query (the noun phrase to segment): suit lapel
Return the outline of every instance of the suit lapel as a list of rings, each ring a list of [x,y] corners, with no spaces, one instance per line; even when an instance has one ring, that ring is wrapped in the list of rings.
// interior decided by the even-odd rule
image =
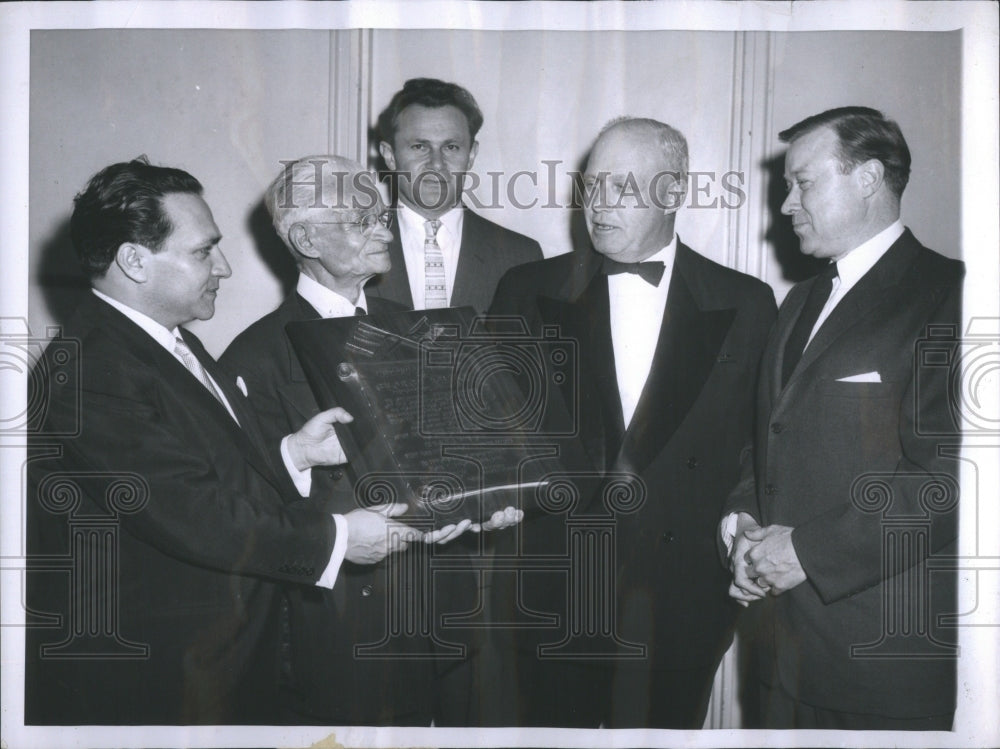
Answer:
[[[833,310],[804,350],[803,355],[788,381],[785,391],[789,389],[833,343],[853,327],[865,321],[876,307],[886,302],[886,290],[897,284],[919,250],[919,245],[907,229],[903,234],[863,277],[849,291]],[[780,340],[780,358],[784,357],[784,348],[795,320],[801,310],[801,306],[792,317]]]
[[[490,258],[497,256],[492,248],[484,246],[484,236],[480,229],[480,217],[471,211],[463,207],[463,226],[453,291],[450,306],[477,306],[473,303],[476,296],[475,292],[483,278],[483,269]]]
[[[692,294],[686,275],[689,271],[684,254],[686,248],[679,243],[658,340],[650,370],[631,423],[625,434],[617,464],[624,470],[641,473],[670,440],[696,400],[718,359],[719,352],[735,317],[734,308],[702,310]],[[613,382],[614,391],[617,395],[617,383]]]
[[[583,286],[583,290],[576,298],[569,301],[544,297],[538,299],[539,312],[544,323],[559,325],[562,336],[578,342],[580,359],[579,378],[576,391],[564,388],[567,408],[578,408],[581,440],[595,468],[602,471],[608,467],[610,460],[618,451],[624,431],[624,425],[618,389],[609,324],[609,307],[606,277],[595,272],[599,263],[588,257],[575,271],[567,282],[567,288]]]
[[[414,307],[400,236],[398,221],[392,227],[393,237],[388,247],[391,263],[391,268],[388,273],[383,274],[371,280],[365,288],[366,296],[372,296],[395,300],[409,309]]]
[[[283,336],[286,360],[285,364],[287,375],[277,388],[279,395],[297,411],[304,422],[316,414],[318,407],[298,358],[288,336]],[[284,322],[314,320],[320,318],[320,314],[296,292],[284,302],[283,318]]]
[[[266,445],[255,414],[248,404],[242,393],[238,391],[228,375],[207,352],[198,339],[182,327],[181,335],[201,364],[214,380],[225,396],[238,420],[238,424],[223,405],[184,367],[165,351],[166,359],[174,362],[187,376],[178,378],[178,388],[182,389],[185,403],[200,403],[199,408],[210,409],[224,425],[234,442],[239,445],[245,457],[258,471],[274,480],[278,467],[272,466],[266,458]]]

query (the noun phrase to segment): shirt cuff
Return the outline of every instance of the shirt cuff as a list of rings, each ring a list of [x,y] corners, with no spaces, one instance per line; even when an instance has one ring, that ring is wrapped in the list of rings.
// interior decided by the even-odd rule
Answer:
[[[735,535],[738,523],[738,513],[731,513],[724,517],[720,524],[720,529],[721,539],[727,550],[727,556],[732,554]]]
[[[329,563],[315,586],[332,589],[335,583],[346,554],[348,539],[348,524],[343,515],[334,513],[333,517],[336,527],[336,534],[334,546]]]
[[[282,440],[280,446],[280,451],[283,462],[292,481],[301,496],[306,497],[310,496],[311,486],[311,467],[301,471],[295,466],[287,447],[287,443],[291,435],[286,435]]]

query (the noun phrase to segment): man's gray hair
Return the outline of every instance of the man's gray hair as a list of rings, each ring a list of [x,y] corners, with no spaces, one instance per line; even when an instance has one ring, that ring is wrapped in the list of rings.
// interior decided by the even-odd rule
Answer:
[[[678,130],[662,122],[649,118],[640,118],[628,116],[621,116],[611,120],[603,126],[598,136],[598,140],[606,133],[613,129],[622,128],[633,134],[649,135],[659,145],[669,169],[678,173],[678,180],[686,185],[689,161],[687,140],[684,135]]]
[[[293,162],[284,162],[284,167],[266,190],[265,203],[276,232],[285,244],[290,246],[289,231],[295,223],[306,221],[318,211],[333,209],[358,212],[370,209],[372,205],[354,205],[361,200],[372,201],[374,196],[354,195],[358,192],[355,182],[355,175],[369,172],[363,165],[353,160],[334,155],[314,155],[300,158]],[[349,200],[346,194],[350,194],[358,200]]]

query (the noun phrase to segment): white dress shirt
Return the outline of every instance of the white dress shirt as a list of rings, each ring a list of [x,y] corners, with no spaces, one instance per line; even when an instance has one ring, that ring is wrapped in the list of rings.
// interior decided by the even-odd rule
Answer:
[[[179,328],[174,328],[172,332],[145,314],[118,301],[97,290],[92,288],[92,292],[99,298],[113,307],[127,317],[149,335],[187,369],[187,365],[176,350],[176,339],[182,338]],[[232,418],[239,424],[237,417],[224,393],[207,369],[205,373],[211,382],[217,394]]]
[[[424,249],[426,237],[425,225],[426,219],[404,204],[399,201],[396,212],[404,260],[414,306],[416,310],[425,309],[425,270]],[[436,235],[437,242],[441,250],[444,263],[447,298],[450,306],[455,282],[461,242],[464,214],[464,208],[460,205],[450,210],[438,218],[441,223]]]
[[[853,250],[836,262],[838,275],[833,279],[831,292],[825,305],[821,311],[807,341],[807,346],[821,326],[844,297],[853,287],[877,262],[905,231],[901,221],[897,219],[894,223]]]
[[[176,351],[176,338],[181,337],[178,327],[171,331],[143,313],[104,294],[96,289],[91,289],[96,296],[119,311],[137,325],[165,349],[187,369],[187,365]],[[348,528],[346,521],[342,516],[333,515],[337,532],[330,562],[315,585],[332,589],[346,553]],[[290,476],[301,494],[300,484],[302,472],[297,469],[292,462],[286,446],[288,436],[281,441],[281,454]],[[206,370],[206,375],[211,381],[224,405],[236,423],[239,422],[225,394],[211,375]],[[308,490],[303,496],[308,496]]]
[[[323,319],[354,316],[358,307],[367,311],[367,303],[363,288],[360,292],[357,302],[352,302],[308,276],[300,274],[298,278],[296,289],[297,293],[315,309]]]
[[[608,276],[610,323],[616,373],[626,430],[633,417],[651,368],[663,318],[676,250],[677,240],[676,233],[670,243],[644,261],[660,261],[664,263],[664,273],[658,285],[654,286],[635,273],[622,273]]]

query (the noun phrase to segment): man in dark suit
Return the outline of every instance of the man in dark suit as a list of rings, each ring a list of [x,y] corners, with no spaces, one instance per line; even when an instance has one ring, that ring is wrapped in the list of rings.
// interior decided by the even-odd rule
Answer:
[[[629,508],[600,496],[566,514],[552,513],[524,523],[522,551],[558,555],[566,546],[569,523],[612,521],[614,557],[602,560],[608,577],[586,577],[590,569],[570,569],[568,576],[532,570],[523,572],[518,611],[559,612],[562,628],[519,635],[517,722],[532,725],[701,728],[715,670],[729,642],[735,609],[725,595],[728,581],[714,554],[714,516],[739,477],[739,454],[750,433],[755,372],[776,305],[766,284],[705,259],[678,240],[674,232],[675,216],[685,197],[688,162],[686,140],[675,128],[650,119],[623,119],[607,125],[593,147],[585,171],[585,216],[593,247],[511,270],[501,282],[490,313],[523,315],[537,335],[539,325],[554,325],[578,346],[579,377],[567,408],[578,413],[578,431],[590,463],[566,468],[628,478],[635,504]],[[591,657],[578,650],[574,660],[536,646],[590,638]],[[564,609],[584,592],[600,605],[577,612]]]
[[[299,274],[296,290],[277,308],[236,337],[220,359],[246,393],[269,443],[275,443],[286,433],[297,429],[320,410],[284,327],[292,321],[403,311],[405,307],[385,299],[367,298],[363,286],[373,275],[388,271],[391,212],[386,211],[371,175],[358,163],[338,156],[309,156],[288,164],[268,188],[265,200],[276,231],[297,263]],[[387,599],[401,579],[392,579],[385,566],[344,565],[333,591],[292,586],[288,592],[290,670],[282,697],[289,719],[297,722],[356,725],[429,725],[434,717],[434,674],[428,651],[409,653],[407,657],[367,658],[355,653],[355,648],[376,643],[389,629]],[[341,466],[312,470],[311,499],[331,512],[348,512],[357,507],[352,481]],[[467,520],[439,531],[439,541],[462,533],[471,523]]]
[[[27,502],[29,557],[41,569],[28,575],[28,607],[37,625],[27,628],[25,699],[26,722],[50,724],[274,723],[279,649],[276,582],[331,588],[343,560],[370,563],[420,537],[415,532],[388,520],[404,505],[338,515],[298,498],[289,476],[335,460],[338,446],[331,423],[348,418],[339,408],[324,412],[281,441],[279,463],[272,461],[251,408],[184,323],[212,317],[219,286],[231,271],[219,247],[221,236],[195,178],[181,170],[152,166],[144,159],[107,166],[77,195],[71,223],[72,240],[93,288],[37,369],[35,399],[46,404],[45,418],[32,441]]]
[[[809,117],[778,135],[786,143],[785,178],[790,192],[783,205],[805,253],[831,261],[818,277],[794,286],[784,302],[764,353],[758,394],[753,460],[728,502],[722,537],[732,549],[733,597],[745,604],[762,599],[764,632],[760,639],[763,722],[772,728],[950,729],[955,703],[955,632],[944,620],[956,611],[954,571],[927,569],[928,556],[956,554],[957,510],[956,461],[935,434],[951,433],[947,366],[920,367],[918,353],[925,337],[947,364],[960,322],[962,264],[924,248],[899,221],[901,196],[909,177],[910,153],[899,127],[876,110],[848,106]]]
[[[453,306],[471,306],[478,312],[486,311],[502,273],[514,266],[543,258],[538,242],[482,218],[462,204],[464,173],[472,168],[479,144],[475,139],[484,119],[474,98],[465,88],[441,80],[420,78],[407,81],[379,117],[380,152],[392,173],[392,182],[398,194],[396,227],[389,248],[393,268],[367,286],[368,297],[386,297],[413,309]]]

